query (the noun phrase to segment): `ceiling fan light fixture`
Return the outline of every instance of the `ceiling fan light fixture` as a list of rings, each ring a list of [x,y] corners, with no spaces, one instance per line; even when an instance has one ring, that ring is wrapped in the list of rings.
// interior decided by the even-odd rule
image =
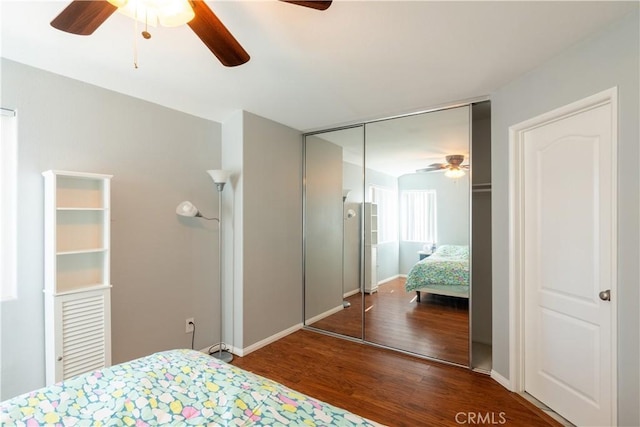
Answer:
[[[444,175],[449,178],[460,178],[465,175],[465,172],[461,169],[457,167],[452,167],[446,170]]]
[[[115,6],[119,8],[124,7],[129,3],[129,0],[108,0],[108,2]]]
[[[173,27],[186,24],[192,20],[195,16],[195,14],[188,0],[172,0],[170,1],[162,1],[163,5],[158,8],[158,19],[161,25],[168,27]]]
[[[188,0],[108,0],[108,2],[117,7],[118,11],[131,18],[150,25],[155,26],[159,24],[166,27],[174,27],[186,24],[194,18],[195,14]]]

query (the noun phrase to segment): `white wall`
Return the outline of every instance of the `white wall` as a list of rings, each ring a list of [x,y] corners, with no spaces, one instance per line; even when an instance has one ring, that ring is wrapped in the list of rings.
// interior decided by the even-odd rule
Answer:
[[[492,197],[493,285],[493,369],[505,378],[509,378],[509,352],[508,317],[509,297],[508,286],[509,274],[507,262],[509,246],[508,214],[509,210],[508,183],[509,156],[508,127],[517,123],[615,86],[619,90],[618,177],[618,291],[616,296],[618,305],[618,403],[620,425],[640,425],[639,390],[640,368],[640,351],[638,331],[640,323],[638,306],[639,296],[639,276],[640,196],[638,167],[639,147],[640,86],[639,81],[640,45],[639,16],[637,10],[604,31],[567,50],[547,63],[494,92],[492,96],[492,165],[493,187]]]
[[[469,232],[470,228],[469,219],[469,200],[470,196],[469,189],[469,173],[458,179],[447,178],[442,172],[433,172],[431,173],[417,173],[402,175],[398,180],[399,191],[408,190],[435,190],[437,202],[437,224],[438,246],[447,244],[464,245],[469,245]],[[400,242],[400,274],[407,274],[411,268],[418,260],[418,252],[426,242]]]
[[[361,226],[361,206],[364,201],[363,192],[363,166],[351,163],[343,162],[343,189],[349,189],[351,190],[344,204],[344,280],[344,293],[351,293],[360,289],[360,270]],[[351,209],[356,212],[356,216],[347,219],[347,211]]]
[[[205,213],[217,212],[217,200],[212,182],[204,170],[220,166],[220,125],[215,123],[7,60],[2,60],[2,105],[19,110],[18,217],[18,299],[1,304],[1,400],[44,385],[43,252],[43,170],[56,169],[114,174],[112,189],[112,334],[113,362],[117,363],[157,351],[191,346],[191,336],[184,333],[184,318],[195,317],[197,329],[195,348],[201,348],[217,340],[217,226],[213,223],[180,219],[174,211],[181,200],[191,200]]]
[[[397,277],[399,273],[399,240],[391,242],[378,243],[377,248],[377,279],[379,283],[391,278]],[[370,186],[378,186],[388,189],[397,193],[398,189],[398,181],[396,177],[371,169],[365,168],[365,201],[370,203]],[[380,223],[378,223],[378,228],[380,228]],[[378,219],[380,221],[380,212]]]
[[[244,177],[243,171],[244,153],[243,111],[236,111],[222,126],[222,168],[231,172],[231,181],[225,188],[222,195],[223,205],[223,311],[223,341],[233,347],[241,348],[244,339],[243,302],[244,282],[243,243],[244,237],[242,224],[244,211],[243,207]]]

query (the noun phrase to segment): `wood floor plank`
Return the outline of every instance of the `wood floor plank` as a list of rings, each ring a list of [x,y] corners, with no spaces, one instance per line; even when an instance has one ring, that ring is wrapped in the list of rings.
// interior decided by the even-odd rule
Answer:
[[[400,277],[380,285],[376,293],[365,295],[364,300],[366,310],[364,314],[364,336],[366,341],[463,365],[469,365],[469,323],[468,300],[463,298],[449,297],[423,293],[420,304],[415,299],[415,292],[405,292],[405,278]],[[347,298],[352,306],[315,322],[312,326],[319,329],[362,339],[363,333],[362,296],[357,294]]]
[[[559,425],[539,411],[524,404],[508,391],[486,375],[477,373],[467,369],[424,360],[389,350],[337,338],[306,330],[300,330],[241,358],[235,357],[233,364],[279,382],[305,394],[343,408],[380,423],[396,427],[476,425],[539,426]]]

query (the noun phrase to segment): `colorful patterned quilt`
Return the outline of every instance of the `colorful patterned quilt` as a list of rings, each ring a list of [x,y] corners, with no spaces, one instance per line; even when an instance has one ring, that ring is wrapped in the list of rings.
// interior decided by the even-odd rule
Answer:
[[[450,290],[456,293],[468,295],[469,285],[469,253],[468,246],[456,245],[443,245],[438,248],[434,254],[420,261],[413,266],[409,273],[405,285],[406,292],[422,290],[434,293],[448,293],[445,291]]]
[[[195,425],[218,426],[378,426],[378,424],[323,402],[313,399],[272,381],[220,361],[200,352],[189,350],[174,350],[156,354],[73,378],[51,386],[0,403],[0,426],[134,426],[167,425],[188,426]]]

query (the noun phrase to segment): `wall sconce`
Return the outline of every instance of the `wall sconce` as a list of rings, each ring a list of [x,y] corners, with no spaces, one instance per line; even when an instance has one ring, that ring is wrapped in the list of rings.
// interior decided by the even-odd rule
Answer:
[[[219,218],[214,218],[204,217],[195,206],[189,201],[183,201],[177,206],[176,211],[177,214],[182,216],[189,217],[197,217],[202,218],[208,220],[215,220],[219,221]]]

